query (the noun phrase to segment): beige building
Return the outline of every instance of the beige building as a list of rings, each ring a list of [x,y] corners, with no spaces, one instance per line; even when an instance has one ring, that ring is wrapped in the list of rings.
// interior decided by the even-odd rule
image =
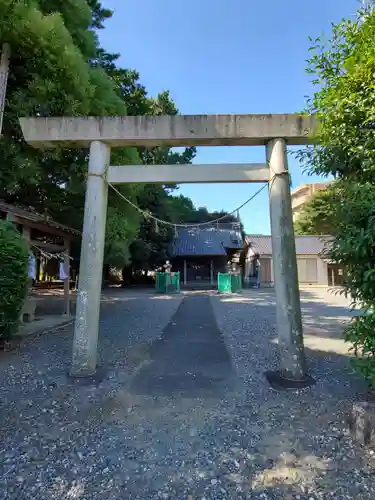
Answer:
[[[338,286],[342,284],[343,276],[342,270],[336,265],[329,262],[323,255],[325,249],[329,243],[330,236],[295,236],[299,284],[303,285],[320,286]],[[260,257],[261,271],[261,282],[263,286],[273,286],[274,281],[271,236],[265,235],[248,235],[255,252],[259,253]]]
[[[316,192],[324,188],[333,181],[328,181],[326,182],[308,184],[304,184],[293,190],[292,190],[291,194],[292,202],[293,220],[295,220],[301,212],[303,207],[312,197]]]

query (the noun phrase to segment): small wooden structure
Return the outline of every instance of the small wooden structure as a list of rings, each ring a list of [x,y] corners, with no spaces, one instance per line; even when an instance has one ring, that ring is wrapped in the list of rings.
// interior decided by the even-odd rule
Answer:
[[[236,222],[232,223],[213,223],[208,225],[178,229],[177,234],[173,242],[171,251],[172,271],[180,271],[184,285],[189,284],[205,283],[213,286],[217,279],[217,272],[227,272],[228,261],[237,264],[244,245],[241,232],[240,224]]]
[[[20,207],[6,203],[0,199],[0,219],[6,219],[14,223],[30,244],[31,250],[36,251],[43,251],[51,253],[60,253],[64,255],[64,267],[65,273],[68,278],[64,280],[64,314],[70,315],[70,254],[71,242],[73,238],[80,235],[79,231],[56,222],[49,217],[36,212],[31,208]],[[32,313],[27,312],[27,314],[32,317]]]

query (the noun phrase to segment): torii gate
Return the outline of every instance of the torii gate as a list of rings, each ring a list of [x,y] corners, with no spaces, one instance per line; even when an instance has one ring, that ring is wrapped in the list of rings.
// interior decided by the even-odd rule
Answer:
[[[304,387],[314,382],[308,375],[304,354],[302,324],[297,268],[286,145],[306,145],[315,123],[312,116],[289,114],[274,115],[202,115],[46,118],[20,118],[20,124],[26,141],[36,148],[72,147],[89,148],[90,154],[89,158],[84,215],[79,282],[72,362],[70,374],[75,377],[92,377],[96,371],[99,315],[108,191],[108,183],[161,183],[270,182],[269,194],[273,261],[277,308],[277,326],[280,355],[280,371],[265,373],[271,385],[289,387]],[[112,147],[154,147],[159,145],[175,147],[182,146],[266,146],[266,164],[173,165],[140,165],[110,166],[110,152]]]

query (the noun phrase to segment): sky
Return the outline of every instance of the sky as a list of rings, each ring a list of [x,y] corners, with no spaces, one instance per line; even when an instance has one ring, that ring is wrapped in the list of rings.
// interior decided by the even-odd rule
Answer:
[[[307,97],[313,93],[310,75],[305,72],[309,46],[308,36],[330,35],[332,22],[354,15],[359,4],[358,0],[316,0],[309,2],[300,0],[102,0],[102,5],[115,11],[112,19],[106,22],[106,29],[100,32],[101,43],[109,51],[121,54],[119,65],[139,71],[141,81],[151,96],[168,89],[181,114],[211,114],[294,113],[304,109]],[[209,211],[220,210],[233,211],[260,188],[260,184],[192,184],[180,186],[179,192],[191,198],[196,206],[206,206]],[[193,163],[242,163],[265,162],[264,147],[200,147]],[[246,231],[252,234],[270,234],[268,197],[266,189],[239,212]],[[293,155],[294,148],[290,148],[289,167],[292,178],[292,188],[321,179],[306,174]]]

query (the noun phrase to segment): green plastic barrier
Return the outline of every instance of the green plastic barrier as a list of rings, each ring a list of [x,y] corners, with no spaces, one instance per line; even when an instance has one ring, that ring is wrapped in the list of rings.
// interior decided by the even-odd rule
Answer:
[[[155,289],[156,293],[180,293],[180,272],[157,272],[156,274]]]
[[[219,271],[218,276],[218,292],[221,293],[231,293],[231,283],[230,274],[228,273],[220,273]]]
[[[242,290],[242,279],[240,273],[222,273],[218,272],[218,293],[236,293]]]
[[[156,274],[155,289],[156,293],[161,293],[165,292],[166,285],[165,287],[166,280],[165,273],[157,272]]]
[[[231,274],[231,292],[234,293],[241,291],[242,287],[242,277],[240,273],[233,273],[235,274]]]

